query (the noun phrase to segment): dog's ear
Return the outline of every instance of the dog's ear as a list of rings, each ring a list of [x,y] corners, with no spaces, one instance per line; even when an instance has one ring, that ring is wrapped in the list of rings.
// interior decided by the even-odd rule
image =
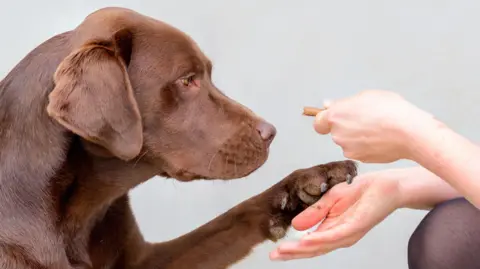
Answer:
[[[117,157],[126,161],[133,159],[140,153],[143,143],[143,138],[141,118],[127,71],[132,51],[132,34],[126,30],[119,30],[108,40],[96,40],[86,44],[66,57],[58,67],[54,75],[55,86],[49,97],[49,103],[47,107],[48,114],[69,130],[87,140],[105,148]]]

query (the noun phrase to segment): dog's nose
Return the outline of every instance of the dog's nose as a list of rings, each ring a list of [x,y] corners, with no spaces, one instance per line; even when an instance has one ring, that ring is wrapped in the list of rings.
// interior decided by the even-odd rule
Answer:
[[[263,121],[257,125],[257,129],[262,138],[267,144],[268,147],[272,142],[275,137],[277,132],[275,127],[271,124],[267,122]]]

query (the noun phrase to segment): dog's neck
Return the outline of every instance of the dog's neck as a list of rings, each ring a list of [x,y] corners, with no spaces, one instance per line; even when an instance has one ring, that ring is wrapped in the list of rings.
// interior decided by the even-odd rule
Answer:
[[[57,195],[61,195],[63,203],[69,208],[63,210],[71,211],[74,210],[87,211],[80,214],[86,217],[85,214],[96,214],[93,212],[106,208],[118,198],[128,193],[129,190],[153,177],[158,174],[154,167],[148,163],[137,159],[130,162],[125,162],[107,154],[98,155],[98,149],[92,152],[92,145],[85,146],[89,144],[75,136],[72,140],[69,152],[65,163],[55,177]]]
[[[68,257],[73,258],[75,262],[89,264],[88,244],[91,233],[97,223],[103,219],[105,214],[116,200],[126,196],[130,189],[153,177],[156,172],[148,162],[137,160],[126,162],[114,157],[86,142],[73,134],[66,159],[61,167],[51,179],[51,194],[57,218],[60,222],[58,226],[61,230]]]
[[[46,41],[24,57],[0,83],[0,176],[1,192],[0,227],[4,215],[12,217],[15,213],[31,216],[39,222],[41,218],[48,222],[56,218],[49,209],[51,200],[47,195],[52,194],[49,190],[55,185],[54,198],[66,200],[79,199],[78,190],[109,201],[127,192],[131,188],[150,178],[156,174],[144,163],[135,161],[128,163],[116,159],[89,154],[73,141],[75,137],[62,126],[49,117],[46,111],[49,94],[54,87],[53,75],[58,65],[71,51],[70,32],[65,32]],[[23,205],[25,200],[31,201],[25,208],[18,209],[19,205]],[[73,175],[71,171],[82,171],[81,175]],[[51,50],[52,46],[59,50]],[[77,168],[73,166],[81,166],[82,169]],[[95,202],[86,200],[89,204]]]
[[[47,197],[51,178],[57,170],[61,167],[69,141],[69,137],[62,127],[48,117],[46,110],[49,92],[53,89],[53,79],[52,75],[60,61],[69,53],[68,38],[69,32],[48,40],[27,55],[0,83],[0,186],[1,184],[0,194],[2,206],[0,210],[0,227],[4,227],[3,222],[6,217],[15,218],[16,214],[30,218],[36,222],[51,222],[52,217],[48,209],[50,201]],[[53,46],[60,49],[51,51],[47,46]],[[29,223],[28,219],[25,223]]]

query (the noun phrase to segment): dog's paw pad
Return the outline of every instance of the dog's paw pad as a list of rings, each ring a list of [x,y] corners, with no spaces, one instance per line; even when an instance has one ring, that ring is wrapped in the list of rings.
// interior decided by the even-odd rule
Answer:
[[[326,193],[330,186],[326,183],[324,182],[319,185],[313,184],[309,184],[303,188],[299,189],[297,193],[298,198],[304,203],[308,205],[311,205],[318,201],[323,194]]]
[[[273,219],[272,218],[269,222],[269,231],[271,235],[273,240],[278,240],[286,236],[287,230],[281,223],[279,223]]]
[[[296,200],[291,197],[290,193],[286,191],[278,192],[275,196],[273,206],[274,204],[274,208],[278,209],[281,211],[291,211],[295,209],[297,205]]]

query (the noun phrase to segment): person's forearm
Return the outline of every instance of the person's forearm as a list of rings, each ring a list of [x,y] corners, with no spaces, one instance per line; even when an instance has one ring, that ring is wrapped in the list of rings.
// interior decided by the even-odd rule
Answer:
[[[417,130],[415,136],[411,136],[412,143],[413,147],[412,152],[412,160],[426,168],[447,182],[469,201],[478,208],[480,208],[480,148],[467,139],[456,133],[439,123],[435,123],[432,127],[427,127]]]
[[[399,208],[405,208],[429,210],[439,203],[462,196],[461,194],[446,182],[428,170],[420,166],[411,168],[399,169],[395,171],[398,188],[400,194]]]

